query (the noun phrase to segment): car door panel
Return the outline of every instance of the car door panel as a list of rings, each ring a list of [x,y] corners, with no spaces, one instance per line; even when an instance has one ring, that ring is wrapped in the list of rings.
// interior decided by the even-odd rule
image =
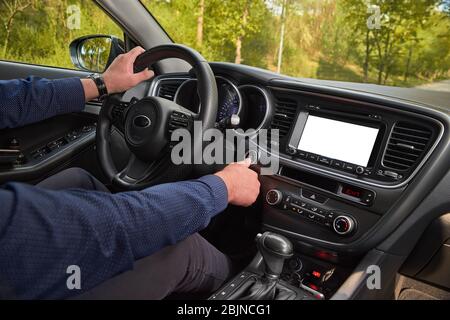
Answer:
[[[1,165],[0,170],[0,183],[19,181],[34,183],[38,182],[44,178],[65,168],[75,166],[81,166],[85,169],[94,173],[97,177],[101,177],[94,150],[95,144],[95,123],[100,105],[94,102],[86,105],[89,112],[65,114],[20,128],[0,130],[0,149],[9,149],[11,140],[16,139],[19,143],[19,149],[25,156],[25,163],[18,165]],[[44,78],[53,79],[75,77],[85,77],[88,73],[81,71],[3,61],[0,61],[0,79],[4,80],[22,78],[32,75]],[[50,150],[48,145],[60,139],[65,139],[64,144],[56,149]],[[34,152],[48,148],[49,153],[38,159],[34,159]],[[80,133],[79,138],[69,141],[65,138],[75,131]],[[83,129],[90,128],[90,132],[83,133]],[[79,158],[88,158],[87,162]]]

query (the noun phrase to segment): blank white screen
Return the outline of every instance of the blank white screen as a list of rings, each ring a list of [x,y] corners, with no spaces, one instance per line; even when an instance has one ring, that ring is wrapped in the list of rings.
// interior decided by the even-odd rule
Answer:
[[[313,116],[309,116],[298,148],[303,151],[309,152],[333,159],[339,160],[361,166],[367,167],[379,132],[379,129],[323,118]]]

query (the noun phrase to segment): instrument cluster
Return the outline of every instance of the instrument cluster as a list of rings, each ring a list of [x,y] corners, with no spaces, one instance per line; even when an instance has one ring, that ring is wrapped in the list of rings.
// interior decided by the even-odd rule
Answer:
[[[217,75],[216,79],[218,91],[218,109],[216,122],[220,128],[242,129],[247,133],[254,133],[267,126],[269,121],[269,112],[271,109],[271,101],[269,97],[269,93],[264,89],[253,85],[246,85],[239,87],[229,80]],[[178,89],[175,96],[175,102],[180,105],[198,114],[201,108],[199,97],[197,93],[197,79],[187,79]],[[226,127],[235,122],[236,116],[239,116],[239,125],[233,124],[232,127]],[[233,121],[230,120],[234,117]]]

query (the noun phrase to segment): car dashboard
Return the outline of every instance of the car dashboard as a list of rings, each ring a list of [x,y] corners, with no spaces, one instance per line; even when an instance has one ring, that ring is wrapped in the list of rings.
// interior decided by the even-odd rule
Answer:
[[[261,175],[262,193],[262,229],[274,231],[286,235],[311,254],[338,261],[365,253],[387,237],[414,209],[433,187],[432,181],[429,185],[426,179],[436,175],[441,177],[449,170],[444,159],[449,155],[449,110],[441,106],[409,101],[400,95],[389,95],[376,92],[346,89],[286,77],[256,68],[224,63],[211,63],[212,68],[217,77],[219,96],[218,123],[236,113],[242,119],[238,129],[246,130],[253,129],[251,135],[262,129],[276,129],[279,133],[277,145],[258,145],[259,152],[278,157],[281,166],[275,175]],[[149,95],[163,97],[173,101],[197,113],[199,109],[195,77],[188,73],[157,76],[150,86]],[[319,140],[319,136],[328,137],[332,144],[325,139]],[[418,191],[419,197],[409,198]]]

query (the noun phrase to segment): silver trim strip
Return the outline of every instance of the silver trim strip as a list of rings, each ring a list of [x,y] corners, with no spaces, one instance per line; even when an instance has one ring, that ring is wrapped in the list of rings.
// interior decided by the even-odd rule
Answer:
[[[147,116],[141,115],[139,115],[137,116],[133,119],[133,123],[136,127],[136,125],[135,121],[139,118],[143,118],[143,119],[147,120],[147,124],[144,126],[140,128],[147,128],[151,126],[152,125],[152,121]]]
[[[101,108],[101,106],[93,104],[86,103],[88,104],[85,105],[85,109],[81,112],[86,113],[87,113],[95,115],[99,115]]]
[[[301,288],[306,291],[313,295],[320,300],[325,300],[325,298],[324,294],[320,293],[320,292],[313,289],[303,284],[303,280],[304,281],[303,279],[300,285]]]

